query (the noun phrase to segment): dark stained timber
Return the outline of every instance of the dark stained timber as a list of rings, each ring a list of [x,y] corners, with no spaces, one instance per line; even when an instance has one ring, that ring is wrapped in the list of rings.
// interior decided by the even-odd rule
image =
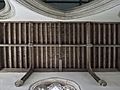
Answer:
[[[28,71],[25,76],[18,81],[17,81],[15,85],[17,86],[21,86],[32,73],[34,71],[58,71],[62,72],[71,71],[88,71],[95,80],[101,85],[106,86],[107,84],[105,81],[100,79],[93,71],[119,71],[120,69],[120,23],[113,23],[81,22],[1,22],[0,25],[0,31],[1,29],[0,38],[0,67],[1,71],[5,71],[3,70],[10,71],[15,71],[15,69],[19,71],[21,71],[24,69],[28,69]]]

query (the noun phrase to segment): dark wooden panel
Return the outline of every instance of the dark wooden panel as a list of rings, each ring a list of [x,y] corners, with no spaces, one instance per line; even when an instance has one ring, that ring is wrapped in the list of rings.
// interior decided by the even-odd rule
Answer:
[[[62,68],[65,71],[69,70],[70,71],[74,70],[83,71],[87,69],[87,47],[90,47],[90,56],[91,66],[93,69],[102,70],[104,69],[108,71],[109,70],[114,70],[119,69],[120,71],[120,49],[119,51],[120,45],[120,24],[118,23],[112,23],[82,22],[4,22],[0,23],[0,31],[1,29],[0,38],[0,46],[1,50],[0,55],[1,55],[0,60],[0,67],[7,68],[16,68],[21,69],[25,68],[26,69],[30,67],[33,62],[34,69],[47,70],[51,70],[53,71],[57,69],[57,70]],[[33,55],[32,62],[31,61],[31,47],[33,47]],[[89,42],[87,42],[88,37],[86,36],[89,36]],[[87,31],[88,30],[91,32],[87,33]]]

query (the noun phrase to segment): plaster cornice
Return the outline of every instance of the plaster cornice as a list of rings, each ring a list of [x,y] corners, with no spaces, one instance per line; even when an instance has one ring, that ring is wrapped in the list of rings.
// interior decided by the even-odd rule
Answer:
[[[13,16],[15,12],[14,10],[15,10],[13,6],[12,5],[9,0],[4,0],[5,2],[5,7],[1,10],[0,11],[0,19],[5,19],[9,18]]]
[[[112,8],[116,6],[120,5],[120,0],[95,0],[91,2],[84,5],[79,6],[74,8],[71,10],[64,12],[51,7],[51,6],[39,0],[16,0],[20,3],[26,7],[40,14],[50,17],[58,19],[68,20],[69,19],[73,19],[80,18],[96,14]]]

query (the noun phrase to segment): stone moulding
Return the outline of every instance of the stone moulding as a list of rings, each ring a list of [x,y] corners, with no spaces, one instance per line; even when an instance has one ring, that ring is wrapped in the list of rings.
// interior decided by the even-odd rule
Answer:
[[[15,10],[13,6],[10,2],[9,0],[4,0],[5,2],[5,7],[1,10],[0,11],[0,19],[6,19],[11,17],[15,14]]]
[[[75,82],[71,80],[61,78],[55,77],[51,77],[53,78],[49,78],[41,80],[40,80],[32,84],[29,88],[29,90],[53,90],[50,88],[54,88],[52,87],[56,86],[60,89],[58,90],[81,90],[80,86],[78,86],[80,85]],[[70,89],[67,89],[68,88]]]
[[[91,2],[84,5],[79,6],[72,9],[68,11],[61,11],[52,7],[49,5],[45,3],[40,0],[16,0],[20,3],[26,7],[40,14],[50,17],[58,19],[66,20],[69,19],[73,19],[80,18],[92,15],[105,11],[114,7],[120,5],[120,0],[95,0]]]

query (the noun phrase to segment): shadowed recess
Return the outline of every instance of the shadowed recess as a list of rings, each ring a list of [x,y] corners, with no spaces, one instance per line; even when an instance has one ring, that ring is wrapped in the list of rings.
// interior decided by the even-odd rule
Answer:
[[[61,10],[66,11],[78,6],[88,3],[94,0],[41,0],[44,2],[48,4],[57,9]]]
[[[4,0],[0,0],[0,10],[4,8],[5,6],[5,1]]]

